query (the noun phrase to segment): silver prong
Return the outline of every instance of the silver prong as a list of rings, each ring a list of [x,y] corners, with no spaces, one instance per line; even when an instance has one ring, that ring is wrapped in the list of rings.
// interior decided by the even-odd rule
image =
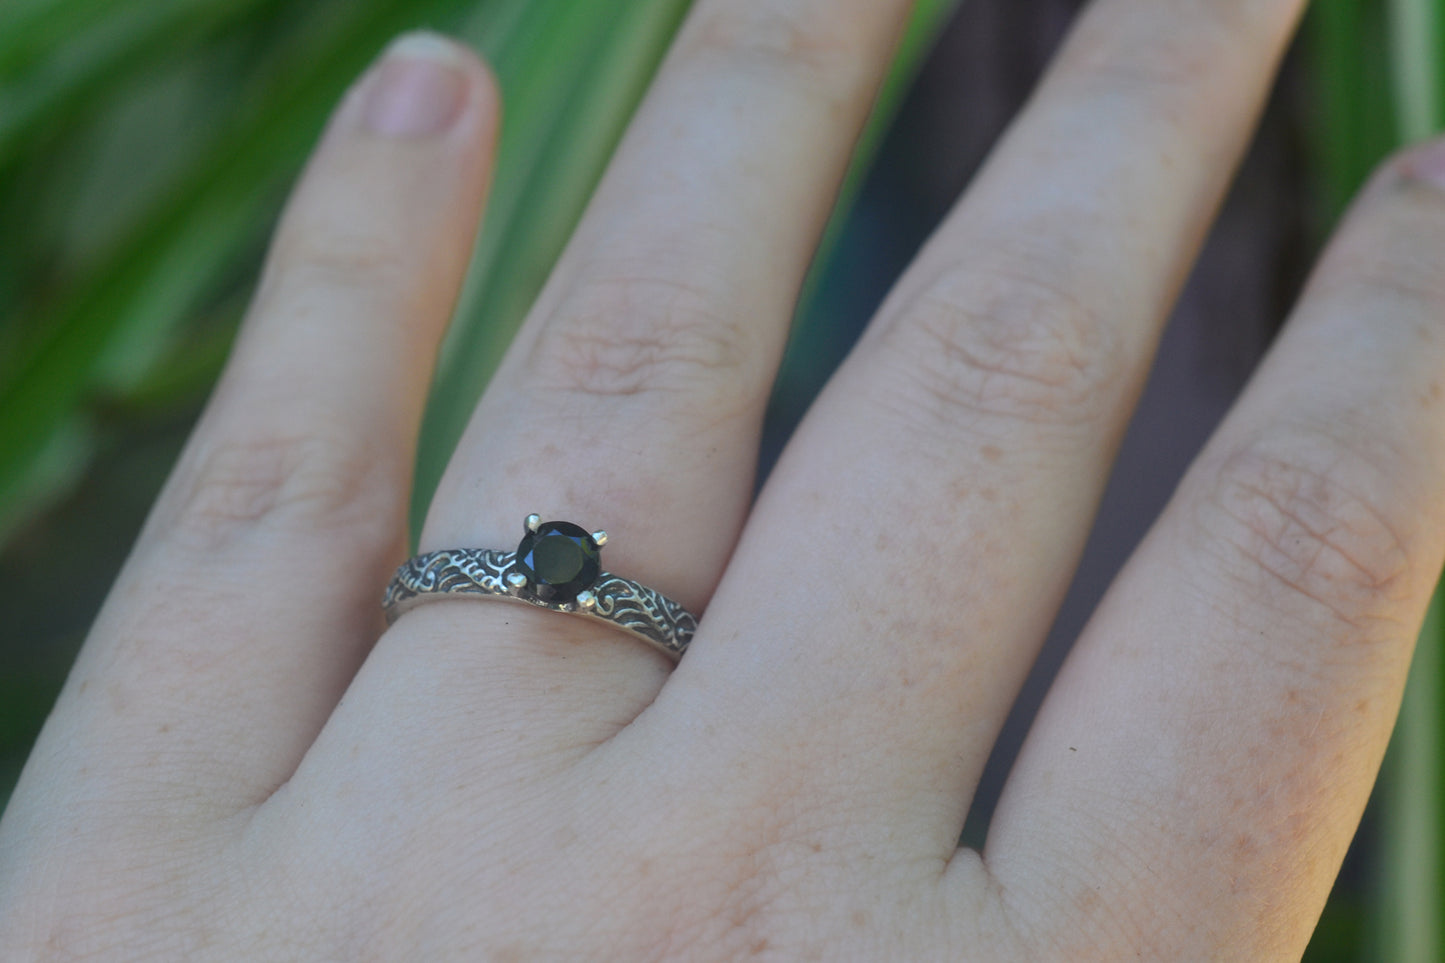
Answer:
[[[586,611],[590,611],[595,607],[597,600],[593,592],[589,590],[585,590],[578,594],[575,601],[579,610]]]
[[[526,587],[527,579],[525,575],[514,571],[507,575],[506,580],[511,594],[515,595],[519,593],[522,589]]]
[[[592,539],[599,548],[605,546],[608,539],[608,535],[606,531],[599,530],[591,534]]]
[[[540,516],[536,514],[529,514],[526,518],[524,523],[526,530],[530,533],[535,533],[540,526],[541,522]]]

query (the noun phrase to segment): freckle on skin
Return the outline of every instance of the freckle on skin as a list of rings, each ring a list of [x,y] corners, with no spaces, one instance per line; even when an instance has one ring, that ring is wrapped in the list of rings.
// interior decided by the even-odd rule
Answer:
[[[866,928],[869,920],[868,912],[860,909],[853,912],[850,918],[853,925],[859,928]]]
[[[1002,450],[998,445],[988,444],[982,447],[980,451],[984,458],[991,462],[996,462],[1000,460],[1003,454]]]

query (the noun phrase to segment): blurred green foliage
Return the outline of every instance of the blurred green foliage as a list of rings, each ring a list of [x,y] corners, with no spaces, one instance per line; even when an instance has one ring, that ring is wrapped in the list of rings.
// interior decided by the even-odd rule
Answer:
[[[143,507],[174,451],[174,440],[155,429],[192,416],[222,365],[281,202],[334,101],[392,35],[423,24],[460,36],[487,55],[502,84],[506,105],[499,161],[486,222],[440,365],[423,432],[415,510],[418,517],[472,406],[557,256],[690,0],[9,0],[0,7],[0,545],[62,501],[110,484]],[[1307,127],[1324,231],[1380,157],[1398,142],[1440,127],[1445,96],[1445,0],[1317,0],[1306,32],[1313,115]],[[1440,621],[1427,630],[1385,782],[1386,878],[1374,904],[1349,896],[1333,901],[1309,952],[1314,962],[1362,958],[1413,961],[1445,959],[1440,943]],[[0,761],[22,757],[53,697],[64,665],[13,637],[0,641]],[[835,229],[908,79],[955,0],[921,0],[840,202]],[[86,543],[83,523],[57,541],[53,558]],[[0,772],[0,802],[15,773]],[[116,478],[93,477],[99,463]],[[123,537],[106,557],[123,556]]]
[[[0,27],[0,182],[5,258],[0,284],[6,319],[0,340],[0,536],[76,482],[104,438],[97,412],[181,404],[205,391],[218,369],[278,206],[334,101],[389,37],[425,23],[463,35],[490,56],[510,101],[492,225],[481,254],[505,251],[521,277],[544,274],[549,252],[545,237],[518,238],[517,203],[529,194],[540,216],[569,224],[683,12],[686,0],[637,0],[618,17],[612,4],[558,0],[316,0],[303,4],[233,0],[91,2],[56,0],[2,9],[17,25]]]
[[[404,0],[108,0],[26,0],[0,8],[0,293],[0,540],[72,488],[110,434],[101,412],[133,414],[186,403],[205,392],[221,363],[278,206],[334,101],[389,37],[424,24],[459,35],[487,55],[502,84],[507,107],[494,190],[466,290],[440,363],[419,459],[418,504],[423,506],[469,411],[553,262],[686,9],[688,0]],[[952,0],[921,2],[884,104],[890,105]],[[874,144],[882,122],[874,124],[865,145]]]

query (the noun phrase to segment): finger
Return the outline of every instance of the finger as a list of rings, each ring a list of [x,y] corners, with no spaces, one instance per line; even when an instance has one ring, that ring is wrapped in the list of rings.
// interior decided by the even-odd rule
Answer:
[[[1029,903],[1038,920],[1101,934],[1153,935],[1147,955],[1165,958],[1286,959],[1303,951],[1364,807],[1394,721],[1415,638],[1445,553],[1445,423],[1442,388],[1445,357],[1445,144],[1386,167],[1324,259],[1291,323],[1242,400],[1201,455],[1158,524],[1117,581],[1055,684],[1012,776],[991,830],[987,855],[992,870]],[[1092,892],[1090,914],[1061,910]],[[1411,172],[1434,170],[1433,189]]]
[[[421,547],[516,547],[529,512],[610,532],[604,565],[702,611],[750,500],[760,422],[798,289],[907,9],[903,0],[713,0],[699,4],[688,19],[575,235],[482,401],[434,499]],[[533,735],[582,746],[612,732],[653,696],[669,664],[659,654],[605,626],[513,606],[470,602],[433,602],[405,615],[377,652],[375,678],[385,685],[423,664],[470,714],[478,700]],[[539,715],[536,726],[516,724],[527,710]],[[478,696],[494,688],[506,692],[502,700]]]
[[[917,819],[917,842],[935,857],[953,852],[974,783],[1065,589],[1162,323],[1241,152],[1300,3],[1099,0],[1084,15],[1042,86],[977,180],[904,278],[795,436],[757,506],[698,640],[666,691],[649,719],[665,730],[702,703],[727,719],[725,751],[746,755],[752,772],[815,780],[850,798],[838,801],[882,833],[896,833],[900,817]],[[756,762],[760,744],[775,766]],[[846,787],[878,787],[863,798]]]
[[[166,780],[211,804],[253,802],[286,778],[336,702],[378,631],[377,598],[405,546],[404,513],[416,429],[434,352],[461,282],[487,182],[497,110],[496,92],[482,65],[459,47],[432,35],[411,35],[402,41],[346,95],[282,217],[264,273],[227,369],[91,634],[37,752],[84,756],[91,779]]]

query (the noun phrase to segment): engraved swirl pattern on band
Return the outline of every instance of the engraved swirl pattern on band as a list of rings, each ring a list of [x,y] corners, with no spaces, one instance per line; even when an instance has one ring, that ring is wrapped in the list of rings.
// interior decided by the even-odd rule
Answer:
[[[582,610],[573,603],[557,604],[510,592],[506,576],[513,570],[515,552],[484,549],[448,549],[412,557],[398,569],[384,595],[383,603],[388,623],[429,598],[452,596],[495,597],[596,619],[631,633],[677,659],[684,653],[697,627],[697,619],[681,605],[650,588],[608,572],[601,572],[591,588],[597,602],[591,611]]]

